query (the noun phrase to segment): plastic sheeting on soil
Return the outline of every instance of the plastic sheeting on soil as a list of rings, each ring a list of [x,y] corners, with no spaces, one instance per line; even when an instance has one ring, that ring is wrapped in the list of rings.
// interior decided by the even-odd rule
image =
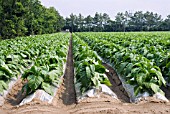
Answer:
[[[125,90],[130,98],[130,102],[135,102],[136,103],[140,102],[140,99],[144,98],[145,100],[145,98],[150,96],[148,92],[145,92],[141,94],[140,92],[137,96],[135,96],[134,89],[135,86],[128,84],[126,82],[121,76],[117,74],[122,83],[123,86]],[[165,102],[169,102],[169,100],[163,95],[159,93],[157,93],[152,96],[155,98],[161,100]],[[110,63],[109,66],[111,66]]]
[[[98,97],[99,98],[100,97],[100,93],[103,93],[112,97],[113,98],[118,100],[117,96],[109,87],[104,84],[100,84],[99,87],[99,89],[94,87],[91,89],[82,94],[80,90],[81,83],[80,85],[80,83],[76,83],[75,86],[76,91],[77,101],[79,102],[84,99],[89,97],[93,98],[91,97]]]
[[[44,102],[48,102],[49,104],[53,102],[52,101],[56,94],[58,89],[62,83],[63,82],[63,78],[65,74],[66,69],[67,67],[66,68],[66,63],[62,63],[64,64],[63,67],[63,74],[60,78],[60,81],[58,85],[54,85],[53,83],[51,90],[52,88],[52,93],[53,91],[54,95],[49,95],[48,93],[43,90],[37,90],[33,93],[29,95],[25,98],[23,99],[19,105],[20,106],[21,106],[32,101],[34,99],[39,99],[39,100]],[[69,45],[67,50],[69,51]],[[68,57],[68,53],[66,57],[67,59]]]
[[[10,92],[12,88],[18,80],[19,78],[18,79],[15,77],[11,78],[11,79],[8,85],[8,89],[3,91],[3,93],[0,93],[0,106],[4,106],[3,105],[5,101],[5,97],[6,98],[8,93]]]
[[[0,106],[3,106],[6,98],[7,96],[10,92],[13,87],[18,81],[21,77],[23,73],[23,70],[20,75],[17,76],[19,77],[12,77],[8,84],[8,89],[3,91],[3,93],[0,93]],[[34,64],[34,62],[30,64],[27,69],[30,69]]]
[[[22,101],[19,105],[20,106],[32,101],[34,99],[38,99],[45,102],[51,103],[53,99],[54,98],[43,90],[37,90],[36,92],[28,96],[24,99]]]
[[[44,102],[48,102],[49,104],[53,102],[52,101],[57,92],[58,89],[63,81],[63,78],[65,74],[66,66],[66,62],[65,64],[63,63],[64,64],[63,67],[63,74],[60,78],[60,81],[58,85],[54,85],[53,83],[51,90],[52,88],[52,93],[53,91],[54,95],[50,95],[46,92],[44,90],[40,90],[40,89],[35,91],[35,92],[29,95],[25,98],[23,99],[19,105],[20,106],[21,106],[32,101],[34,100],[32,99],[39,99],[39,100]],[[66,57],[67,59],[67,56]]]
[[[49,94],[43,90],[40,89],[35,91],[35,92],[29,95],[25,98],[24,98],[20,104],[18,105],[21,106],[32,101],[34,100],[32,99],[39,99],[41,101],[45,102],[52,103],[52,101],[57,92],[57,91],[60,86],[62,82],[63,76],[60,78],[60,81],[58,85],[57,86],[53,85],[52,84],[52,88],[51,88],[54,94],[52,95]]]
[[[144,99],[148,97],[149,97],[149,93],[145,92],[142,94],[139,93],[136,97],[134,93],[134,88],[135,86],[128,84],[126,82],[118,73],[117,75],[118,77],[122,83],[122,84],[130,99],[130,102],[135,102],[136,103],[140,102],[140,99],[144,98]],[[169,100],[163,95],[159,93],[157,93],[152,96],[155,98],[161,100],[165,102],[169,102]],[[98,57],[102,62],[107,64],[108,65],[114,69],[115,71],[114,67],[112,67],[114,65],[111,65],[109,61],[105,60],[98,55],[97,53],[98,52],[94,51],[96,55],[97,56],[98,56]]]

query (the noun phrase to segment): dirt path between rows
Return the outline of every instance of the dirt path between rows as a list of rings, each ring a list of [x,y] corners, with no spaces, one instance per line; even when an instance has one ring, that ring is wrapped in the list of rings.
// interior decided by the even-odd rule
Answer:
[[[71,36],[69,48],[68,54],[66,67],[66,71],[64,77],[64,85],[63,85],[65,90],[63,91],[62,96],[63,104],[68,105],[75,104],[76,102],[75,86],[74,85],[74,67],[73,60],[72,45],[72,34]]]
[[[106,74],[110,81],[112,85],[110,88],[113,92],[117,95],[118,99],[125,103],[129,103],[130,101],[130,97],[129,99],[128,95],[123,86],[122,83],[118,77],[116,73],[112,67],[105,63],[103,63],[103,66],[106,66],[104,67],[110,71],[108,72],[106,72]]]
[[[166,86],[168,87],[161,87],[161,88],[165,93],[166,98],[169,100],[170,100],[170,86]]]

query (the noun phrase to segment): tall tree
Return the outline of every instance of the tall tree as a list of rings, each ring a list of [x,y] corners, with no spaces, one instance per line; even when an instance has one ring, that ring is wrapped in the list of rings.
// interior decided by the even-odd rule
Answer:
[[[124,14],[119,12],[118,14],[117,12],[117,16],[116,14],[115,19],[117,31],[124,31],[125,23],[125,19]]]
[[[4,39],[9,38],[13,38],[17,36],[21,36],[28,35],[33,34],[31,35],[37,34],[50,33],[58,31],[62,28],[64,24],[64,20],[63,19],[56,10],[55,8],[46,8],[43,6],[42,6],[40,1],[38,0],[0,0],[0,36]]]
[[[152,12],[146,11],[148,12],[144,13],[145,20],[146,24],[145,26],[146,26],[148,31],[158,30],[156,28],[158,27],[160,22],[162,21],[161,16],[156,13],[155,14]]]
[[[131,25],[131,29],[134,31],[141,31],[145,22],[144,15],[142,11],[137,11],[137,13],[136,11],[132,17],[131,15],[131,19],[129,23]]]
[[[93,23],[94,29],[93,30],[97,32],[102,32],[103,28],[103,17],[101,13],[96,12],[94,18],[93,19]]]
[[[1,24],[0,31],[2,32],[0,32],[3,39],[19,36],[20,36],[24,35],[27,29],[25,28],[24,21],[25,10],[21,2],[16,0],[1,0],[1,19],[0,17]]]
[[[69,18],[66,18],[65,23],[64,29],[71,27],[72,24],[75,32],[92,31],[97,32],[101,32],[124,31],[157,31],[162,30],[160,31],[166,30],[170,30],[170,24],[169,26],[170,16],[168,16],[164,21],[161,17],[161,15],[159,15],[156,13],[150,12],[148,11],[144,13],[141,11],[136,11],[135,13],[127,12],[127,11],[124,13],[120,12],[115,16],[115,20],[111,20],[108,14],[104,13],[103,14],[101,13],[96,12],[94,17],[92,17],[89,15],[86,17],[85,17],[80,14],[77,16],[72,14]]]
[[[112,22],[108,14],[104,13],[103,16],[103,31],[110,31],[110,29],[113,30],[111,29],[112,23]]]
[[[86,31],[91,31],[93,24],[93,18],[89,15],[84,19],[85,21],[85,25]]]
[[[72,13],[70,16],[71,26],[70,24],[71,28],[71,32],[76,31],[77,27],[75,26],[78,26],[74,23],[76,23],[76,20],[77,16]]]
[[[77,18],[78,27],[78,31],[82,32],[84,29],[84,17],[79,13],[78,17]]]
[[[170,31],[170,15],[168,15],[164,22],[168,25],[167,26],[166,30]]]

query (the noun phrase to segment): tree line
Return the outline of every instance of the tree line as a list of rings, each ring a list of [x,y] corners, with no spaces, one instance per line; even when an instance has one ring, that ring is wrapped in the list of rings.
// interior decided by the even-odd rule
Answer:
[[[18,36],[24,36],[41,34],[45,34],[59,32],[59,31],[69,29],[70,31],[77,32],[86,32],[90,31],[97,32],[110,32],[133,31],[170,31],[170,15],[168,15],[164,20],[159,14],[147,11],[148,12],[137,11],[134,13],[130,13],[126,11],[125,13],[119,12],[115,17],[115,19],[111,19],[109,15],[106,13],[100,13],[96,12],[94,16],[89,15],[85,17],[81,14],[77,15],[72,14],[64,19],[54,7],[47,8],[41,4],[42,3],[38,0],[0,0],[0,39],[3,39],[14,38]]]
[[[64,24],[64,19],[55,8],[52,7],[48,8],[44,7],[39,0],[0,0],[0,37],[3,39],[14,38],[18,36],[34,35],[39,34],[53,33],[59,31],[63,28]]]
[[[133,31],[170,31],[170,15],[168,15],[164,20],[159,14],[147,11],[148,12],[137,11],[134,13],[130,13],[126,11],[125,13],[120,12],[116,15],[114,20],[110,18],[108,14],[104,13],[103,14],[101,13],[96,12],[93,18],[91,15],[89,15],[85,17],[81,14],[77,15],[74,15],[73,13],[68,17],[65,18],[65,24],[64,29],[70,29],[70,31],[79,32],[85,32],[89,31],[98,32],[112,32]]]

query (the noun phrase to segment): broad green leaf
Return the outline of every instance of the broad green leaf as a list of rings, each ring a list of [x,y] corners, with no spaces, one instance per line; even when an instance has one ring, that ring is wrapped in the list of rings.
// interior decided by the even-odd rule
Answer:
[[[129,77],[125,75],[127,75],[131,76],[128,74],[131,73],[132,67],[133,67],[133,63],[129,63],[126,67],[123,74],[124,75],[127,77]]]
[[[106,69],[103,65],[99,64],[97,65],[95,65],[95,71],[99,73],[105,73]]]
[[[138,83],[134,80],[132,80],[128,79],[127,82],[128,84],[132,85],[136,85]]]
[[[61,48],[57,50],[56,53],[58,56],[62,57],[66,57],[66,56],[65,52],[61,50]]]
[[[47,83],[43,82],[41,86],[41,88],[42,88],[48,93],[51,95],[53,95],[54,94],[49,83]]]
[[[91,72],[89,67],[87,65],[86,70],[86,76],[89,78],[91,78]]]
[[[166,65],[167,68],[170,68],[170,63],[169,61]]]
[[[121,75],[122,73],[122,72],[126,66],[127,66],[128,62],[124,62],[120,64],[118,71]]]
[[[7,82],[6,84],[4,81],[0,80],[0,93],[1,93],[8,88]]]
[[[0,71],[0,76],[4,75],[4,72],[2,71]]]
[[[156,74],[156,75],[158,78],[158,82],[161,87],[162,83],[164,84],[162,85],[166,85],[166,81],[164,79],[161,72],[157,70],[154,68],[153,68],[149,71],[152,73]]]
[[[138,73],[140,74],[136,75],[136,79],[137,83],[141,86],[143,85],[143,80],[144,82],[143,77],[146,75],[143,73]]]
[[[33,74],[38,74],[39,72],[39,68],[38,67],[34,65],[34,66],[31,67],[30,72],[35,73]]]
[[[55,80],[55,78],[58,78],[59,74],[62,74],[60,72],[62,71],[57,70],[53,70],[48,73],[49,77],[49,78],[51,81],[52,82],[56,81]]]
[[[134,89],[134,93],[136,97],[140,92],[142,88],[142,86],[135,86]]]
[[[163,95],[165,95],[165,93],[161,90],[159,86],[153,83],[151,83],[151,89],[155,92],[153,93],[158,93],[158,92],[162,94]]]
[[[95,65],[90,65],[91,74],[94,76],[95,74]]]
[[[7,75],[11,77],[12,75],[12,71],[7,67],[9,66],[4,65],[2,66],[0,66],[0,71],[2,71]]]
[[[38,89],[38,88],[44,80],[43,79],[41,76],[29,75],[31,76],[28,76],[27,80],[28,78],[28,85],[33,91],[37,89]]]
[[[104,79],[104,80],[100,82],[103,84],[107,85],[108,86],[112,86],[112,84],[111,84],[109,79],[105,78]]]
[[[97,87],[98,88],[100,83],[99,79],[100,77],[99,78],[99,73],[95,73],[95,76],[91,78],[92,81],[96,88]]]

